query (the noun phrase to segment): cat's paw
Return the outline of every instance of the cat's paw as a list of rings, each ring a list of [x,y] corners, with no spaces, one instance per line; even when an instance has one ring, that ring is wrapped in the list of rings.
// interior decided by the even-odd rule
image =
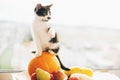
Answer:
[[[38,53],[40,54],[36,54],[36,57],[38,57],[42,55],[42,53]]]
[[[51,50],[47,51],[51,54],[56,54]]]

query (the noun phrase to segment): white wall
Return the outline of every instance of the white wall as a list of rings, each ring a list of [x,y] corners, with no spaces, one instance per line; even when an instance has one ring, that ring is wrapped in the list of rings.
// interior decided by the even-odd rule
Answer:
[[[54,6],[58,6],[54,8],[56,8],[57,11],[57,8],[59,9],[55,16],[56,17],[60,18],[59,19],[58,21],[66,24],[67,22],[67,24],[82,25],[96,26],[111,27],[120,27],[120,0],[60,0],[58,3],[56,0],[56,5]]]
[[[52,8],[52,15],[53,20],[51,20],[55,23],[62,24],[72,25],[89,26],[107,27],[111,27],[118,28],[120,27],[120,0],[1,0],[0,3],[0,20],[2,19],[6,19],[18,21],[23,22],[32,22],[33,16],[33,10],[36,4],[40,2],[40,3],[44,4],[44,5],[53,3],[55,5]]]

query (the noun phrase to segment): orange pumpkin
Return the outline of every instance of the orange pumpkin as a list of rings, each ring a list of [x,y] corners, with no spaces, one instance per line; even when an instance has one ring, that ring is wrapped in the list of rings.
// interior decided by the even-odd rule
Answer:
[[[34,58],[31,60],[28,66],[28,72],[31,76],[33,72],[34,73],[36,69],[36,68],[40,68],[50,73],[52,73],[58,71],[60,69],[60,65],[55,55],[53,54],[48,53],[50,52],[42,52],[42,55]]]

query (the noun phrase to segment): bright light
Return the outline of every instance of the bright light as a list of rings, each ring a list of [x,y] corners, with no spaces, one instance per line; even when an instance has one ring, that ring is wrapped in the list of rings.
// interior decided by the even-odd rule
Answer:
[[[120,26],[120,9],[119,11],[120,5],[119,6],[120,2],[119,0],[10,0],[12,1],[6,0],[2,0],[4,1],[0,1],[0,8],[2,11],[0,15],[0,20],[2,19],[6,19],[18,21],[23,22],[32,22],[34,15],[33,10],[36,4],[39,3],[43,3],[41,4],[45,5],[53,3],[54,5],[52,7],[52,22],[55,23],[60,24],[73,25],[86,26],[90,26],[107,27],[115,27],[119,28]]]

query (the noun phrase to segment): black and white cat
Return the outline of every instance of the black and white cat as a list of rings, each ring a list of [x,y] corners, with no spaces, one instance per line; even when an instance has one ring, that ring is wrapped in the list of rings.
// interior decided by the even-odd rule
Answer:
[[[64,67],[64,66],[61,62],[58,55],[57,54],[60,48],[59,42],[57,36],[57,32],[55,32],[54,28],[48,24],[48,22],[51,18],[51,14],[50,7],[53,5],[51,4],[52,5],[42,6],[41,4],[37,4],[34,10],[35,14],[35,18],[33,24],[33,31],[35,43],[36,43],[38,56],[40,56],[42,53],[42,51],[46,51],[51,53],[56,54],[56,56],[58,59],[60,63],[62,69],[67,70],[69,70],[69,68]]]

